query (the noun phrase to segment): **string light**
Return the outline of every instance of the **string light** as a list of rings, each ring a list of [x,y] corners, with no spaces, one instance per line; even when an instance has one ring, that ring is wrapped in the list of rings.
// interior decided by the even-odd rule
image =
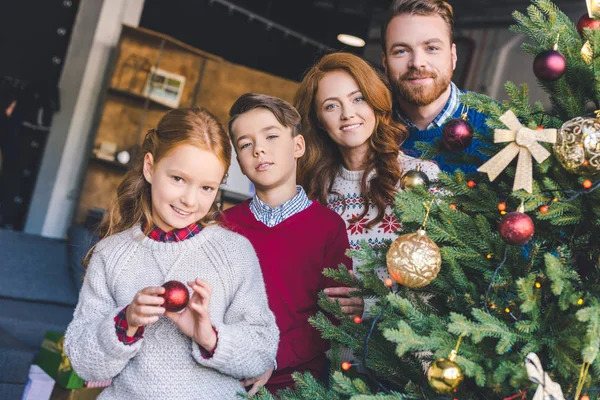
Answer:
[[[450,204],[449,206],[451,210],[455,211],[457,208],[456,204]]]
[[[361,317],[357,315],[357,317],[356,315],[353,319],[354,323],[359,324],[362,322],[362,318]]]
[[[539,289],[540,287],[541,289],[541,283],[537,282],[535,282],[535,287]]]
[[[486,257],[487,259],[491,259],[492,258],[492,254],[487,254]]]
[[[393,280],[391,278],[387,278],[384,283],[388,288],[391,288],[393,285]]]
[[[505,310],[506,313],[510,313],[510,308],[508,307],[506,307]]]
[[[502,203],[499,203],[497,207],[499,211],[505,211],[507,206],[505,202],[500,202]]]
[[[582,305],[584,302],[582,298],[581,298],[579,299],[578,299],[577,303],[578,305]]]
[[[470,180],[467,182],[467,186],[470,188],[474,188],[476,186],[476,182],[472,180]]]
[[[593,184],[591,180],[587,179],[583,181],[583,186],[585,189],[589,189],[591,188]]]
[[[546,214],[548,211],[549,210],[549,206],[548,205],[544,205],[542,206],[541,206],[539,210],[542,214]]]
[[[352,364],[348,362],[343,362],[341,365],[342,370],[347,371],[352,367]]]

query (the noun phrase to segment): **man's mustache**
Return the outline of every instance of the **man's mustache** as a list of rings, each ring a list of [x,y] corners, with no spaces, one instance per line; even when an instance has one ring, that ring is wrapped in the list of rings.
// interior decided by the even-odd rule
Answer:
[[[410,71],[400,76],[400,80],[405,80],[420,79],[431,78],[435,79],[439,76],[434,72],[416,71]]]

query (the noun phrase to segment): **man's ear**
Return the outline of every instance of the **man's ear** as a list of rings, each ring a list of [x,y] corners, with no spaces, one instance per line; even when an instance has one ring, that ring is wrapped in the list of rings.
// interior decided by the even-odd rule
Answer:
[[[143,173],[145,178],[148,183],[152,184],[153,171],[154,163],[153,155],[149,152],[145,154],[144,158],[143,169]]]
[[[453,65],[453,70],[455,70],[457,61],[457,54],[456,45],[454,42],[452,45],[451,54]]]
[[[386,53],[383,50],[381,53],[382,60],[382,64],[384,69],[384,71],[386,75],[388,74],[387,61]]]
[[[305,140],[303,136],[304,135],[299,134],[293,138],[294,140],[294,156],[295,160],[299,159],[301,157],[305,154]]]

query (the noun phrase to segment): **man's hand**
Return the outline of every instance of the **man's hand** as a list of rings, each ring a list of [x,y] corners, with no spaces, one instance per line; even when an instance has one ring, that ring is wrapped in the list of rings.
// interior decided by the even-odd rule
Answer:
[[[248,396],[252,396],[256,394],[260,388],[266,384],[270,378],[274,370],[274,366],[271,366],[264,374],[258,377],[241,380],[240,382],[243,387],[247,387],[252,385],[251,389],[247,392]]]

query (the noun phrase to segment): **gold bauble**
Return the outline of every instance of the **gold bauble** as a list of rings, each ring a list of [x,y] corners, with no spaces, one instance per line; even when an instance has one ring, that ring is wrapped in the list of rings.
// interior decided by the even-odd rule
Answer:
[[[583,46],[581,50],[581,54],[582,58],[587,64],[591,64],[593,60],[594,56],[593,50],[591,44],[589,40],[587,40]]]
[[[421,166],[422,165],[418,164],[415,170],[409,170],[401,177],[400,181],[400,185],[403,190],[410,190],[418,186],[423,186],[427,187],[430,183],[428,176],[421,170]]]
[[[445,395],[452,394],[460,385],[464,378],[461,368],[451,359],[441,358],[436,360],[432,363],[427,372],[427,378],[430,385],[437,393]]]
[[[600,172],[600,119],[593,117],[577,117],[564,123],[558,131],[556,142],[553,147],[553,151],[556,158],[567,171],[581,175],[593,175]]]
[[[387,260],[388,272],[397,283],[412,288],[419,288],[427,285],[438,275],[441,265],[441,254],[437,245],[427,236],[425,231],[422,229],[415,233],[404,234],[396,239],[391,245],[387,253]]]

